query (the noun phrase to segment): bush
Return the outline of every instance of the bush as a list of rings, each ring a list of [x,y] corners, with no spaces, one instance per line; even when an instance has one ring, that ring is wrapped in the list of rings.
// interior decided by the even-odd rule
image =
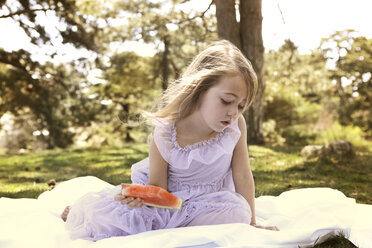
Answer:
[[[354,147],[358,148],[360,150],[366,150],[370,149],[371,144],[363,138],[364,134],[360,127],[352,126],[351,125],[347,126],[342,126],[337,122],[332,125],[332,127],[318,133],[316,138],[313,142],[313,144],[323,144],[327,145],[332,142],[337,140],[341,140],[348,141],[352,143]]]
[[[286,142],[287,145],[296,146],[304,146],[310,144],[312,144],[317,137],[317,133],[313,126],[314,125],[304,124],[300,124],[298,125],[294,125],[283,128],[281,133],[284,138],[285,138]]]
[[[322,108],[320,104],[308,102],[305,98],[296,93],[290,92],[287,90],[282,90],[276,95],[268,98],[265,102],[265,106],[264,117],[266,121],[271,119],[275,121],[276,125],[276,132],[289,126],[302,124],[315,123],[318,119],[318,117]]]
[[[263,123],[263,133],[265,141],[268,145],[275,146],[283,146],[286,140],[276,131],[276,121],[271,119]]]
[[[91,126],[88,127],[75,129],[75,134],[74,147],[100,147],[104,146],[111,147],[122,147],[126,144],[131,142],[126,141],[126,133],[128,130],[126,125],[120,122],[106,123],[95,123],[93,122]],[[147,141],[147,136],[151,131],[150,127],[145,125],[141,125],[130,129],[130,134],[133,139],[133,142],[144,143]]]

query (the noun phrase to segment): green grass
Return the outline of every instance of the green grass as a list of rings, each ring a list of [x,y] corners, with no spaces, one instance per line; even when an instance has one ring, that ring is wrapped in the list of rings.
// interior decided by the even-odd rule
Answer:
[[[132,164],[146,157],[148,149],[146,144],[131,144],[121,148],[105,148],[69,149],[33,152],[23,155],[8,155],[0,154],[0,197],[21,198],[35,198],[41,193],[52,188],[46,183],[51,179],[55,179],[57,183],[80,176],[91,175],[98,177],[112,184],[116,185],[122,182],[130,182],[130,168]],[[299,188],[314,187],[328,187],[340,190],[347,196],[356,199],[358,203],[372,204],[372,154],[372,149],[365,151],[357,151],[355,158],[339,161],[335,160],[321,161],[314,159],[307,159],[299,156],[300,147],[285,148],[279,147],[250,146],[249,149],[251,165],[255,179],[256,187],[256,196],[265,195],[272,195],[276,196],[285,191]],[[346,239],[341,236],[330,239],[330,240],[314,247],[324,248],[329,247],[340,247],[344,248],[355,247]]]
[[[340,190],[347,196],[355,199],[359,203],[372,204],[372,173],[372,151],[357,152],[356,157],[338,161],[339,160],[320,161],[316,159],[307,159],[299,156],[300,147],[286,148],[274,148],[254,146],[249,146],[251,165],[255,179],[256,189],[256,196],[265,195],[278,195],[283,192],[293,189],[312,187],[328,187]]]
[[[0,197],[21,198],[35,198],[41,193],[52,188],[46,183],[52,179],[56,180],[57,184],[63,181],[80,176],[92,175],[113,184],[117,184],[130,181],[130,168],[132,164],[147,156],[147,146],[143,144],[139,145],[128,145],[121,149],[109,148],[96,149],[91,148],[85,149],[73,149],[57,150],[34,152],[24,155],[0,155]]]

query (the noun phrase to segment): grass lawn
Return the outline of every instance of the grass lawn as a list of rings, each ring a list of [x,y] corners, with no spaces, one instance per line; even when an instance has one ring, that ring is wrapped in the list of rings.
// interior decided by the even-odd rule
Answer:
[[[55,150],[34,152],[22,155],[0,155],[0,197],[21,198],[35,198],[44,191],[52,189],[47,183],[51,179],[56,180],[57,184],[63,181],[80,176],[93,175],[116,185],[122,182],[130,182],[130,168],[132,164],[146,157],[148,149],[146,144],[131,144],[122,148],[80,149],[73,149]],[[356,157],[348,160],[339,161],[335,160],[324,162],[313,159],[306,159],[299,156],[300,147],[288,148],[277,148],[258,146],[250,146],[249,150],[252,170],[254,174],[256,186],[256,196],[265,195],[272,195],[276,196],[285,191],[298,188],[313,187],[328,187],[340,190],[347,196],[356,199],[358,203],[372,204],[372,150],[357,153]],[[316,247],[355,247],[345,239],[340,237]]]

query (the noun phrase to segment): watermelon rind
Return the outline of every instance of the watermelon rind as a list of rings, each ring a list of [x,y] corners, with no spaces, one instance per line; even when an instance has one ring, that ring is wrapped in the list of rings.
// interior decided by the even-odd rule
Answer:
[[[170,209],[174,209],[181,210],[183,204],[183,200],[179,199],[177,205],[175,206],[169,207],[171,206],[163,206],[149,203],[145,202],[143,203],[146,205],[159,208]]]

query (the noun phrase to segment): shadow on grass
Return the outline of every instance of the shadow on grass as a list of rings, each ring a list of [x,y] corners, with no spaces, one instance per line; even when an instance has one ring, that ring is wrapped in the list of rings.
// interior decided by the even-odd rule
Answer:
[[[17,192],[8,192],[0,191],[0,195],[1,197],[14,198],[37,198],[41,193],[45,192],[45,189],[40,188],[37,188],[33,189],[21,190]]]
[[[262,154],[252,161],[256,164],[253,171],[255,178],[257,193],[259,195],[278,195],[283,192],[293,189],[312,187],[328,187],[342,191],[347,196],[356,199],[358,202],[372,204],[372,196],[368,194],[372,189],[372,155],[369,153],[357,153],[356,157],[342,160],[330,159],[326,160],[310,159],[302,158],[297,155],[300,149],[287,149],[281,148],[257,147],[257,154]],[[261,153],[264,148],[274,159],[267,158]],[[286,164],[278,164],[278,159],[282,158]]]
[[[301,147],[284,146],[265,146],[266,148],[271,150],[277,152],[288,154],[299,154],[301,150]]]
[[[138,145],[129,145],[122,148],[104,148],[100,149],[96,148],[59,150],[43,151],[39,153],[31,153],[27,155],[6,157],[2,160],[0,155],[0,160],[4,161],[4,169],[1,165],[0,178],[0,187],[8,185],[8,190],[3,190],[0,194],[2,196],[14,198],[23,197],[30,197],[34,198],[50,187],[46,183],[53,178],[58,183],[77,177],[84,176],[95,176],[112,184],[117,185],[123,182],[127,183],[130,182],[130,170],[132,165],[146,157],[148,153],[144,146]],[[23,190],[24,187],[32,187],[33,183],[38,185],[37,189]],[[11,183],[13,185],[13,189],[10,188]]]

